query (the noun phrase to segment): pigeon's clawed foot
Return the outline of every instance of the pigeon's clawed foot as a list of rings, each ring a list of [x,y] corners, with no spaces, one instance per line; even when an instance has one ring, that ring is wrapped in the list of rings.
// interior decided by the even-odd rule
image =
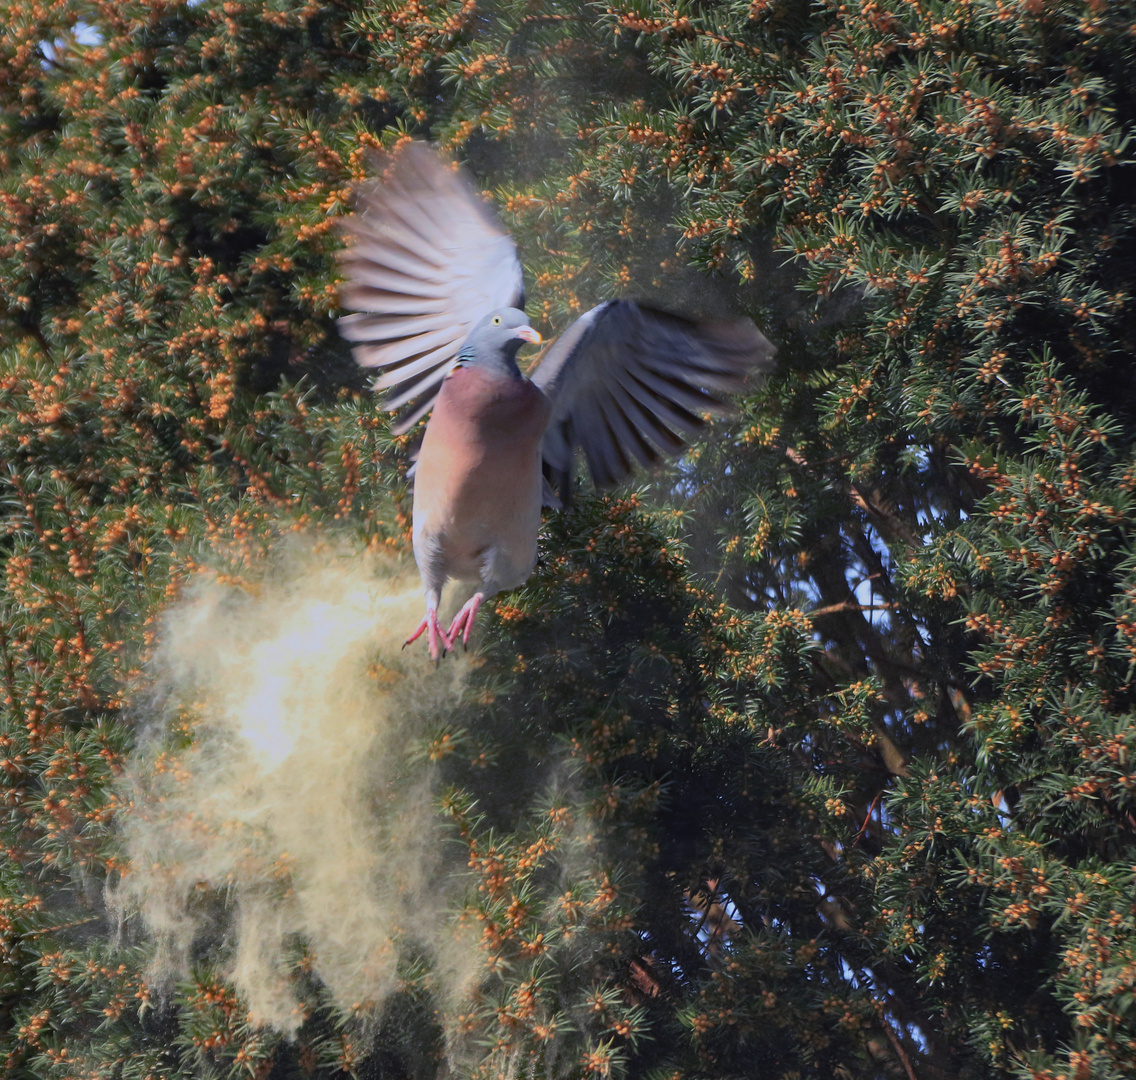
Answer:
[[[436,611],[429,607],[418,629],[404,642],[403,649],[415,641],[425,632],[427,633],[430,657],[436,663],[449,651],[453,648],[453,636],[452,629],[448,635],[438,624]],[[439,639],[443,647],[439,653],[438,645]]]
[[[456,615],[450,626],[448,633],[452,648],[461,633],[463,648],[467,648],[470,635],[478,610],[485,597],[483,593],[478,592],[467,601]]]

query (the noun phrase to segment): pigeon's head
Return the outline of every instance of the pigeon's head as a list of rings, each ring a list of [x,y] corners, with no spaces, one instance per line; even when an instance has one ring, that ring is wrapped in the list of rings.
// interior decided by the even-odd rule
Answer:
[[[516,368],[516,353],[524,343],[540,344],[541,334],[531,327],[524,312],[516,308],[502,308],[488,314],[474,327],[461,351],[458,362],[480,364],[494,367],[503,365],[511,370]]]

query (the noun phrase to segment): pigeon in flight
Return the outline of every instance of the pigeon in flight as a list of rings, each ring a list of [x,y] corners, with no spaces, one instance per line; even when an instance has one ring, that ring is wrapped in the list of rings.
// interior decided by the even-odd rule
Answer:
[[[547,476],[563,486],[570,483],[576,449],[581,448],[597,487],[618,484],[639,464],[650,468],[664,455],[676,454],[704,423],[703,416],[727,411],[720,395],[741,390],[749,372],[768,368],[774,349],[750,321],[693,322],[625,298],[602,303],[578,318],[551,346],[530,378],[522,374],[515,357],[523,345],[542,341],[524,314],[523,274],[514,243],[468,179],[423,142],[409,142],[381,162],[381,175],[358,192],[356,211],[346,222],[349,244],[342,253],[341,305],[354,312],[338,320],[359,364],[379,371],[374,387],[387,392],[386,409],[399,413],[393,431],[404,434],[432,410],[414,467],[413,550],[425,592],[426,613],[407,645],[426,632],[431,658],[468,640],[480,605],[495,593],[521,586],[535,567],[542,505],[560,505]],[[450,577],[479,585],[445,631],[437,616],[442,589]]]

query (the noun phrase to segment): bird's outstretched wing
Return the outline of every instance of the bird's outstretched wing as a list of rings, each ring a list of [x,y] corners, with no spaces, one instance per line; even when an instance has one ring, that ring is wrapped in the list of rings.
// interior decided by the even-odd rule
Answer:
[[[552,412],[542,448],[546,468],[561,486],[570,479],[576,446],[582,447],[594,482],[599,488],[616,484],[631,472],[636,462],[651,467],[665,454],[676,454],[704,423],[704,414],[722,414],[730,411],[722,396],[742,389],[749,373],[769,369],[775,349],[748,319],[719,322],[694,322],[625,299],[599,305],[583,315],[556,341],[530,378],[551,398]]]
[[[350,243],[340,256],[346,279],[340,290],[341,305],[356,312],[339,320],[340,333],[354,344],[354,355],[359,365],[381,369],[374,388],[388,391],[386,409],[402,413],[394,429],[396,435],[410,429],[431,407],[441,382],[474,324],[487,312],[501,307],[524,307],[523,274],[514,243],[463,173],[456,172],[426,143],[412,141],[378,162],[382,175],[357,192],[356,211],[345,223]]]

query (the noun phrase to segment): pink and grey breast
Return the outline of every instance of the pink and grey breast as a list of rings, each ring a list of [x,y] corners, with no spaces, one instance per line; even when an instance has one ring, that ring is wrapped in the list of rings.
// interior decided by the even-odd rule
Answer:
[[[416,560],[439,563],[437,570],[451,577],[474,581],[487,580],[490,570],[497,588],[513,588],[525,581],[535,562],[542,493],[541,447],[551,408],[545,394],[524,377],[504,377],[473,365],[458,365],[446,376],[436,399],[419,454],[415,477],[413,513]]]

